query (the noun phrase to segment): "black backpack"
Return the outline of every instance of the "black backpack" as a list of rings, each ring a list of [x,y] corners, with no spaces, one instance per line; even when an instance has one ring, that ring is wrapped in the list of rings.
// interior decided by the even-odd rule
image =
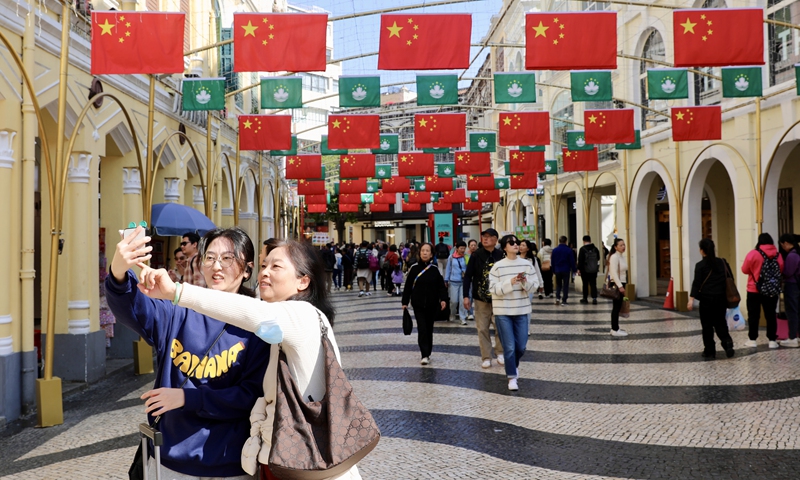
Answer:
[[[772,258],[767,257],[764,252],[759,249],[758,250],[762,257],[763,261],[758,280],[756,284],[757,289],[760,294],[769,297],[778,297],[781,292],[781,284],[782,276],[779,264],[777,260],[777,255]]]
[[[438,243],[435,248],[436,258],[439,259],[447,259],[449,256],[449,250],[445,243]]]
[[[356,255],[355,261],[357,269],[367,269],[370,267],[369,263],[368,252],[365,250],[359,250]]]
[[[599,268],[599,251],[595,248],[587,248],[585,254],[585,259],[584,272],[590,274],[598,272]]]

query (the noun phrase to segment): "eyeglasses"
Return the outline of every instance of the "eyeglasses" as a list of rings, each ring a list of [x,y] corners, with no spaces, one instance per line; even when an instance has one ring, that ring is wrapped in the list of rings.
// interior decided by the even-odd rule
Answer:
[[[511,239],[506,242],[507,245],[513,245],[511,246],[517,245],[520,243],[519,241],[514,239]]]
[[[182,247],[187,245],[191,242],[182,242],[181,241],[180,246],[182,246]]]
[[[225,254],[219,257],[210,254],[203,257],[203,265],[208,268],[212,268],[214,264],[218,262],[222,268],[228,268],[233,264],[235,260],[235,256],[231,254]]]

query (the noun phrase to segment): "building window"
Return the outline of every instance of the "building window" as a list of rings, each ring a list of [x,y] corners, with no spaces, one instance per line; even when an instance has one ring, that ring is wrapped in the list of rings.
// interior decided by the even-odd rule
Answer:
[[[240,75],[233,72],[233,44],[228,44],[220,47],[219,54],[219,73],[225,80],[226,93],[232,92],[240,88],[241,82]],[[220,32],[220,40],[228,40],[232,39],[232,28],[222,28]],[[243,110],[244,102],[243,95],[241,92],[234,95],[235,105]]]
[[[640,92],[641,104],[654,110],[667,113],[668,107],[667,102],[663,100],[649,100],[647,93],[647,70],[659,67],[655,64],[644,61],[640,62],[639,75]],[[644,44],[641,57],[662,62],[666,60],[665,47],[661,34],[656,30],[652,30]],[[649,110],[645,109],[641,109],[641,125],[640,129],[643,131],[667,121],[668,117],[656,114]]]
[[[599,11],[606,10],[610,8],[611,4],[607,2],[599,2],[593,0],[587,1],[582,2],[584,11]]]
[[[792,28],[772,24],[768,24],[769,85],[775,85],[795,79],[794,65],[800,62],[800,34]],[[783,7],[771,8],[768,14],[768,19],[795,24],[800,23],[800,5],[792,0],[779,2],[771,0],[769,5],[783,5]]]
[[[252,88],[248,91],[250,92],[251,108],[251,113],[256,114],[260,113],[260,88]],[[250,74],[250,85],[255,85],[260,83],[257,71]]]
[[[553,151],[556,152],[556,157],[560,158],[561,148],[567,146],[567,131],[572,130],[576,128],[573,123],[574,117],[574,109],[569,92],[561,92],[556,99],[552,107],[553,147]]]
[[[302,77],[302,86],[304,90],[315,92],[324,93],[327,91],[328,78],[321,76],[313,74],[305,73],[298,74]]]
[[[328,111],[324,109],[307,107],[309,108],[293,109],[292,114],[294,124],[295,123],[303,123],[326,124],[328,121]]]

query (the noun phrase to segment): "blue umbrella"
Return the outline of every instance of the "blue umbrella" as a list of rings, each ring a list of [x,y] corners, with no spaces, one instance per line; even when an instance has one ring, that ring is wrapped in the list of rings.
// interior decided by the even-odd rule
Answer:
[[[162,203],[152,205],[151,218],[151,226],[157,235],[166,236],[179,236],[189,232],[197,232],[200,236],[217,227],[204,214],[193,208],[184,205],[171,203]]]

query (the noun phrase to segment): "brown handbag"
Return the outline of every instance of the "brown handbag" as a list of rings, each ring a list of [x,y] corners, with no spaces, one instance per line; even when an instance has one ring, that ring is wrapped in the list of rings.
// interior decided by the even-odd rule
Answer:
[[[727,308],[734,308],[738,306],[741,300],[741,297],[736,286],[734,279],[730,271],[727,261],[723,259],[724,264],[726,269],[726,292]]]
[[[274,425],[268,465],[270,471],[277,479],[296,480],[322,480],[344,474],[375,448],[380,438],[380,431],[372,415],[356,396],[335,355],[333,347],[327,335],[327,329],[318,311],[325,364],[326,393],[323,398],[315,401],[310,398],[306,402],[291,374],[283,350],[279,355]]]

